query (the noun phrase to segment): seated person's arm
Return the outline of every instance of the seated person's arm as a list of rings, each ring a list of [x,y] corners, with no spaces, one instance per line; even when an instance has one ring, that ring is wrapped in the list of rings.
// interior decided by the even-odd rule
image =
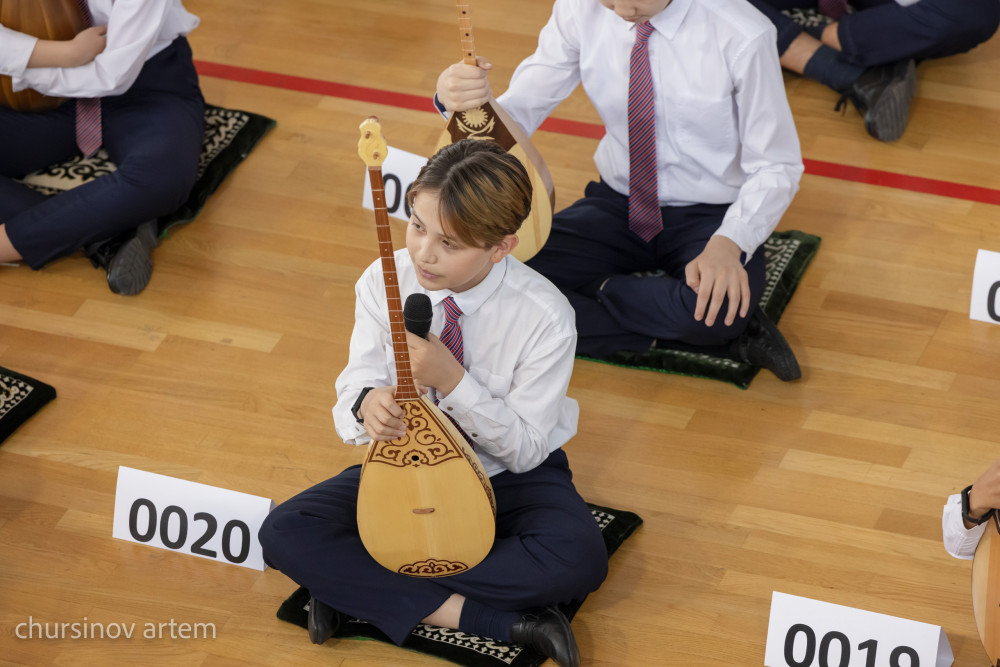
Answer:
[[[119,1],[114,4],[107,28],[107,47],[89,62],[76,67],[58,66],[37,66],[26,69],[19,74],[12,74],[14,92],[30,87],[44,94],[62,97],[100,97],[123,94],[134,83],[163,24],[169,5],[168,0]]]
[[[376,439],[391,439],[396,436],[379,438],[378,434],[387,434],[396,428],[396,435],[402,422],[396,424],[382,412],[377,415],[371,412],[377,404],[384,411],[390,410],[389,402],[398,410],[396,417],[402,416],[402,410],[393,400],[395,390],[388,366],[386,350],[391,343],[391,335],[384,315],[378,310],[384,307],[384,286],[381,273],[372,265],[364,273],[355,286],[356,297],[355,322],[350,342],[350,353],[348,363],[336,380],[337,402],[332,411],[337,432],[346,444],[365,445],[372,440],[372,429],[376,429]],[[373,388],[367,393],[357,414],[364,422],[360,424],[351,410],[367,386]],[[388,423],[386,431],[376,425]]]
[[[699,321],[703,315],[708,326],[713,324],[725,297],[729,295],[729,310],[723,314],[727,325],[733,322],[737,313],[744,317],[750,309],[748,277],[740,264],[740,251],[745,252],[747,262],[772,233],[795,195],[803,169],[800,148],[793,119],[788,104],[780,67],[773,45],[773,36],[765,32],[739,61],[739,66],[734,73],[741,167],[745,177],[736,200],[729,208],[720,227],[703,252],[686,267],[687,284],[699,294],[695,316]]]
[[[77,34],[72,40],[38,40],[35,45],[27,64],[27,68],[52,67],[64,67],[69,68],[81,66],[91,62],[103,51],[106,45],[106,26],[95,26],[86,29]]]
[[[567,410],[578,410],[575,402],[565,398],[573,368],[576,340],[572,313],[566,303],[565,327],[541,329],[532,337],[533,343],[525,348],[527,353],[518,361],[508,390],[501,396],[494,396],[471,372],[464,372],[461,380],[453,390],[441,399],[441,404],[466,432],[472,434],[478,449],[499,460],[509,470],[516,473],[531,470],[547,458],[550,452],[553,432],[562,420],[564,424]],[[577,423],[574,413],[572,423]]]
[[[952,555],[959,558],[972,559],[984,530],[990,525],[989,521],[978,524],[964,518],[961,494],[952,494],[944,507],[942,519],[943,540],[946,550]],[[995,508],[1000,507],[1000,461],[996,461],[974,482],[968,493],[968,506],[967,515],[977,521],[986,516]]]

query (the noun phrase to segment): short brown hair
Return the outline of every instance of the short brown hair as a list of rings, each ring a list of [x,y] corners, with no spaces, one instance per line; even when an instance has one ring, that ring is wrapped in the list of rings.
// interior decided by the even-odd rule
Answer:
[[[507,235],[516,234],[531,209],[532,187],[527,171],[517,158],[505,151],[492,140],[465,139],[440,149],[421,169],[408,194],[408,199],[411,206],[417,193],[424,191],[437,193],[439,200],[439,215],[448,232],[467,245],[489,248],[497,244]]]

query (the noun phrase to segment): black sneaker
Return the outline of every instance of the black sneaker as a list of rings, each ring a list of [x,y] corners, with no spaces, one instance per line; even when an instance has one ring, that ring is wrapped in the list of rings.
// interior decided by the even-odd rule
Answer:
[[[153,220],[140,225],[134,230],[111,240],[94,244],[85,249],[85,253],[95,268],[102,268],[106,270],[108,283],[112,292],[124,295],[136,295],[148,285],[152,271],[152,251],[158,245],[157,222]]]
[[[876,139],[887,142],[897,140],[902,136],[908,121],[910,106],[916,90],[915,61],[911,59],[872,67],[868,69],[844,91],[835,108],[839,112],[849,99],[863,116],[867,132]]]

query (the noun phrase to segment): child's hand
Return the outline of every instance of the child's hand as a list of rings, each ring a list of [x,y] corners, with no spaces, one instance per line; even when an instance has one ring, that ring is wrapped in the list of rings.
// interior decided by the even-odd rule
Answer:
[[[731,326],[735,320],[738,312],[740,317],[746,317],[749,311],[751,298],[747,273],[740,261],[741,250],[736,243],[725,237],[717,235],[711,238],[702,252],[685,267],[686,284],[698,295],[694,317],[697,322],[703,319],[706,326],[713,326],[724,302],[728,296],[728,309],[723,320],[726,326]]]
[[[93,61],[106,47],[107,26],[93,26],[78,33],[70,42],[70,61],[65,67],[75,67],[84,65]]]
[[[985,514],[991,509],[1000,508],[1000,461],[996,461],[974,482],[969,494],[970,512],[974,517],[980,517]]]
[[[396,439],[405,435],[406,427],[404,420],[405,410],[394,400],[396,386],[374,388],[366,395],[358,411],[358,415],[362,418],[364,428],[373,441],[383,441]]]
[[[467,65],[461,62],[452,65],[443,71],[439,77],[436,90],[438,99],[449,111],[461,111],[481,106],[491,98],[491,91],[487,77],[487,73],[492,67],[491,63],[483,57],[477,57],[477,66]]]
[[[418,387],[434,387],[443,395],[449,394],[461,381],[464,376],[465,370],[459,363],[450,350],[434,334],[428,334],[428,339],[424,339],[407,331],[407,343],[409,348],[411,371]]]

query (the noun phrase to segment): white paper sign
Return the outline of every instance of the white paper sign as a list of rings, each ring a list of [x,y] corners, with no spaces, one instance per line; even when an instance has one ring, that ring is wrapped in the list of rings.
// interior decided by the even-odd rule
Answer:
[[[995,324],[1000,323],[1000,253],[979,249],[975,266],[969,318]]]
[[[121,466],[118,473],[112,537],[259,570],[265,569],[258,533],[262,522],[274,507],[273,500]]]
[[[766,667],[949,667],[953,662],[953,653],[942,627],[877,613],[786,594],[774,591],[772,598],[764,663]]]
[[[410,217],[410,210],[406,196],[413,182],[416,178],[420,170],[426,163],[428,158],[397,149],[389,147],[386,158],[382,166],[382,172],[387,211],[390,216],[408,221]],[[371,188],[367,170],[365,170],[363,190],[363,207],[369,210],[374,210]]]

